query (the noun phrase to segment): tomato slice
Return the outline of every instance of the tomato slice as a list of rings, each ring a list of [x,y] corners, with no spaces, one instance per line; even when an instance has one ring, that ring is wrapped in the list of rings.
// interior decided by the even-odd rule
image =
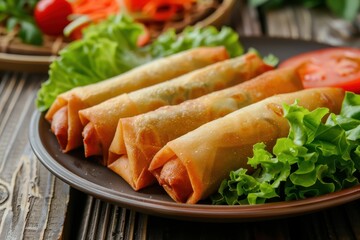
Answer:
[[[303,82],[304,88],[323,87],[327,86],[336,87],[340,87],[348,91],[360,93],[360,49],[339,47],[327,48],[309,52],[292,57],[279,64],[279,68],[288,67],[297,67],[297,70]]]

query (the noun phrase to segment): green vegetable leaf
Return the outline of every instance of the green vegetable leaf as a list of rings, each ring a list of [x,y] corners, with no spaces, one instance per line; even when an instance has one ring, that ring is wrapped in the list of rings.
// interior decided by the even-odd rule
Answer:
[[[230,180],[224,180],[220,190],[211,197],[213,204],[254,204],[272,201],[276,199],[289,200],[302,199],[332,192],[359,184],[360,164],[360,129],[359,124],[360,116],[359,112],[360,96],[348,91],[345,96],[340,114],[330,114],[325,122],[321,121],[327,114],[329,110],[325,108],[320,108],[310,111],[300,106],[296,102],[291,105],[284,104],[284,116],[289,122],[290,128],[288,137],[278,139],[271,153],[266,150],[265,144],[261,143],[255,144],[253,150],[253,157],[248,159],[248,164],[257,171],[249,174],[243,169],[230,172]]]
[[[229,53],[231,57],[239,56],[239,55],[243,54],[243,48],[239,41],[239,36],[231,28],[226,26],[222,27],[220,31],[213,26],[209,26],[204,28],[192,27],[189,26],[184,29],[182,33],[176,34],[174,29],[168,31],[158,37],[149,47],[150,54],[155,58],[167,56],[179,52],[189,49],[201,46],[217,46],[221,45],[225,46]]]
[[[6,27],[8,32],[14,31],[17,27],[19,30],[18,37],[25,43],[35,45],[41,45],[43,42],[43,38],[42,33],[36,24],[33,15],[33,10],[35,6],[38,1],[36,0],[21,0],[17,1],[4,1],[0,2],[0,21],[6,20]]]
[[[297,145],[302,145],[305,143],[310,142],[314,139],[314,135],[316,131],[316,129],[320,126],[322,118],[328,113],[328,109],[323,108],[319,108],[312,112],[309,112],[308,110],[297,105],[297,102],[292,105],[293,106],[284,105],[284,116],[289,120],[290,128],[289,137],[294,140]]]
[[[22,21],[20,22],[20,26],[19,37],[24,41],[22,42],[30,44],[35,45],[42,45],[43,41],[42,33],[35,23],[32,21]]]
[[[265,56],[263,59],[265,63],[271,66],[276,67],[278,65],[280,60],[279,59],[279,58],[272,54],[268,54],[270,55]]]
[[[247,170],[245,169],[239,169],[230,173],[230,179],[222,182],[220,187],[218,193],[213,196],[212,197],[213,204],[219,205],[224,204],[230,205],[243,204],[257,204],[264,203],[266,199],[274,198],[278,196],[273,187],[271,187],[269,183],[265,182],[261,182],[257,180],[257,179],[250,175],[246,174]]]
[[[360,120],[360,96],[357,94],[350,92],[349,93],[348,91],[347,96],[344,100],[340,115],[350,118]]]
[[[73,42],[60,52],[60,57],[50,65],[49,74],[49,79],[43,83],[36,99],[36,105],[40,111],[44,111],[48,109],[57,96],[61,93],[78,86],[82,86],[100,81],[125,72],[149,60],[136,52],[136,42],[137,38],[143,31],[142,26],[134,22],[130,19],[121,15],[109,17],[110,18],[100,24],[89,27],[84,33],[83,39],[78,41]]]
[[[350,20],[356,19],[355,18],[360,8],[360,1],[356,0],[341,0],[343,1],[335,0],[326,0],[326,4],[330,10],[338,16]]]
[[[272,54],[266,55],[268,56],[262,57],[261,55],[258,50],[255,49],[250,47],[248,50],[249,53],[252,52],[258,55],[258,56],[263,58],[263,61],[267,64],[271,66],[276,67],[278,64],[280,60],[279,59],[279,58]]]

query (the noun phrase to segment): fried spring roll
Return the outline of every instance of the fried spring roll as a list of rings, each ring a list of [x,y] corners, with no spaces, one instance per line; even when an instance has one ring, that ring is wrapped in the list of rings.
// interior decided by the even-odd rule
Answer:
[[[167,143],[155,156],[150,164],[149,169],[157,179],[159,183],[176,202],[193,204],[215,192],[222,180],[226,178],[231,170],[241,168],[248,168],[246,159],[252,155],[252,148],[255,143],[263,142],[272,148],[278,138],[287,136],[289,131],[289,124],[283,116],[282,103],[291,104],[298,100],[298,104],[312,110],[319,107],[328,107],[331,112],[339,113],[344,95],[344,91],[336,88],[313,88],[292,93],[280,94],[266,99],[236,111],[216,120],[210,122],[178,138]]]
[[[169,105],[175,105],[189,99],[193,99],[202,96],[211,92],[226,88],[248,80],[272,68],[264,63],[260,57],[253,53],[249,53],[239,57],[222,61],[184,75],[166,82],[116,97],[95,106],[79,111],[79,115],[84,128],[83,134],[85,153],[86,157],[93,156],[103,156],[103,164],[107,165],[108,150],[115,134],[117,124],[120,118],[129,117],[154,110],[162,106]]]
[[[253,79],[226,89],[217,91],[193,100],[189,100],[177,105],[162,107],[154,111],[132,117],[119,119],[117,129],[115,135],[109,150],[109,168],[115,172],[128,182],[136,191],[150,185],[156,181],[155,177],[147,170],[154,155],[168,142],[206,123],[226,115],[229,113],[273,95],[277,94],[297,91],[303,88],[302,83],[294,69],[290,69],[284,69],[274,70],[264,73]]]
[[[78,116],[78,111],[85,108],[93,106],[113,97],[166,81],[192,71],[229,58],[227,51],[224,47],[202,47],[182,52],[168,57],[156,60],[138,67],[118,76],[97,83],[75,88],[71,90],[59,95],[44,117],[51,123],[51,129],[57,137],[63,151],[67,152],[82,145],[82,126]]]

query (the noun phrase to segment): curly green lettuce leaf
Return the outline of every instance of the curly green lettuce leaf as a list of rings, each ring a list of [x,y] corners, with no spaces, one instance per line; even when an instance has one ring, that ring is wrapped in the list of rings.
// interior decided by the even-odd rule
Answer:
[[[253,148],[253,157],[248,159],[248,164],[257,171],[248,175],[246,170],[242,169],[230,172],[230,179],[223,180],[218,192],[211,197],[214,204],[257,204],[278,199],[287,200],[303,199],[333,192],[359,184],[360,172],[360,139],[359,135],[360,107],[360,95],[349,92],[345,95],[340,114],[331,113],[324,123],[323,119],[327,116],[329,109],[325,108],[319,108],[312,111],[299,106],[297,102],[291,105],[284,104],[284,117],[288,120],[290,127],[288,138],[279,138],[271,152],[267,151],[264,143],[255,144]]]
[[[263,57],[261,55],[257,49],[250,47],[248,50],[248,52],[252,52],[256,54],[263,59],[263,60],[267,65],[275,67],[279,64],[279,58],[275,56],[276,55],[270,53],[270,54]]]
[[[39,46],[43,44],[43,35],[41,31],[32,18],[28,16],[22,16],[20,17],[9,17],[7,20],[7,31],[10,32],[13,30],[17,27],[19,27],[18,37],[25,43],[26,43]]]
[[[43,41],[43,35],[36,23],[33,16],[34,9],[38,1],[39,0],[23,0],[19,1],[7,0],[2,0],[0,3],[0,22],[5,22],[7,33],[18,29],[18,37],[25,43],[36,45],[42,45]]]
[[[297,105],[297,101],[296,103],[290,106],[286,105],[282,106],[284,107],[285,116],[288,120],[290,125],[289,138],[293,139],[296,144],[301,145],[313,141],[315,132],[319,127],[321,123],[321,119],[330,111],[325,108],[318,108],[311,112],[303,107]]]
[[[212,202],[217,205],[224,204],[230,205],[243,204],[257,204],[264,203],[266,199],[278,197],[277,193],[275,192],[273,187],[269,183],[265,182],[258,181],[254,176],[247,174],[247,169],[242,168],[237,170],[230,173],[230,180],[223,180],[216,195],[212,196]]]
[[[175,30],[171,29],[167,31],[158,37],[149,47],[150,54],[155,58],[167,56],[179,52],[189,49],[201,46],[225,46],[229,53],[231,57],[235,57],[243,54],[243,47],[240,43],[238,34],[231,28],[225,26],[220,29],[220,32],[215,26],[210,26],[202,28],[196,27],[188,26],[180,34],[176,34]]]
[[[149,60],[148,58],[136,52],[136,42],[139,35],[143,33],[142,25],[136,23],[127,17],[122,15],[116,15],[97,25],[92,26],[85,30],[83,39],[73,42],[61,51],[59,58],[54,61],[50,66],[49,71],[49,79],[43,83],[37,97],[36,102],[37,108],[41,111],[47,110],[58,95],[77,86],[82,86],[100,81],[125,72]]]
[[[203,46],[225,46],[232,56],[238,56],[243,54],[243,48],[239,41],[237,33],[230,28],[224,27],[219,30],[214,27],[197,28],[193,27],[187,27],[181,34],[176,34],[173,30],[169,30],[161,35],[159,38],[146,47],[138,48],[137,41],[140,35],[144,33],[143,25],[136,23],[128,16],[122,14],[111,17],[107,20],[99,24],[90,26],[83,31],[84,38],[70,44],[65,49],[60,52],[60,56],[50,65],[49,72],[49,79],[43,83],[37,97],[36,102],[38,110],[45,111],[49,108],[59,94],[78,86],[82,86],[101,81],[123,73],[133,68],[155,59],[177,53],[192,48]]]

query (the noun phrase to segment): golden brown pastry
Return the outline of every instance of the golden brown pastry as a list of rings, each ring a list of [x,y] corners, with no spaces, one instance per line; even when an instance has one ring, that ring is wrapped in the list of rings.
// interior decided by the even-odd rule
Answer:
[[[133,116],[151,111],[166,105],[175,105],[187,100],[196,98],[217,90],[223,89],[232,86],[250,79],[272,68],[264,63],[262,59],[257,55],[253,53],[249,53],[239,57],[222,61],[191,72],[174,79],[139,90],[110,99],[92,107],[79,111],[79,117],[84,128],[83,135],[84,148],[86,157],[93,156],[103,156],[105,166],[109,148],[115,134],[117,124],[120,118]]]
[[[297,91],[303,88],[301,81],[298,77],[294,69],[285,69],[268,71],[253,79],[225,89],[217,91],[195,99],[186,101],[178,105],[168,106],[162,107],[154,111],[132,117],[119,119],[115,135],[109,150],[109,168],[126,180],[135,190],[139,190],[156,182],[154,176],[147,170],[152,159],[157,152],[168,142],[204,124],[213,120],[224,116],[229,113],[273,95],[276,94]]]
[[[215,192],[222,180],[226,178],[231,170],[235,170],[241,167],[247,169],[247,158],[251,157],[253,144],[263,142],[269,146],[273,146],[278,138],[287,136],[289,129],[288,121],[283,117],[282,103],[292,104],[298,99],[298,104],[310,110],[320,107],[328,107],[331,112],[339,113],[344,95],[344,90],[335,88],[315,88],[277,95],[253,104],[231,113],[219,119],[209,122],[190,132],[176,139],[169,142],[156,154],[151,163],[149,169],[157,179],[159,183],[175,201],[185,203],[195,203]]]
[[[78,116],[78,111],[95,105],[113,97],[159,83],[166,81],[192,71],[229,58],[227,51],[224,47],[201,47],[182,52],[165,58],[159,59],[138,67],[125,73],[107,80],[85,86],[75,88],[59,95],[44,117],[51,123],[51,128],[58,140],[63,151],[67,152],[82,145],[82,126]]]

